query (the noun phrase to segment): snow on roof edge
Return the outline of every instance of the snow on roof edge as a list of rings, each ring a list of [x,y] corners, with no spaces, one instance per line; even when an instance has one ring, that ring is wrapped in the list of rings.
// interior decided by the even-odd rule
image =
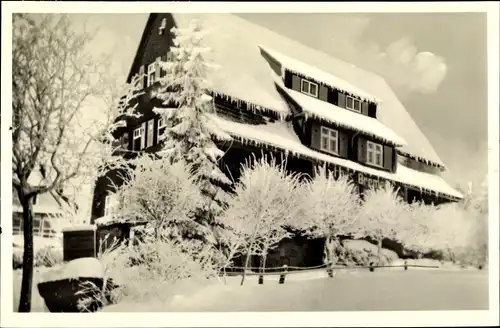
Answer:
[[[311,149],[307,148],[309,154],[305,154],[304,152],[285,148],[281,145],[269,141],[271,140],[262,140],[254,137],[255,134],[248,136],[242,136],[234,131],[225,131],[232,135],[237,140],[239,140],[245,144],[252,144],[258,146],[264,146],[273,148],[280,151],[285,151],[286,154],[291,153],[303,158],[323,163],[327,163],[343,167],[349,171],[358,172],[371,176],[384,179],[393,182],[402,184],[414,189],[425,191],[430,194],[442,195],[451,200],[457,201],[464,197],[463,195],[447,184],[441,177],[430,174],[434,179],[441,179],[446,185],[450,192],[440,191],[424,187],[407,182],[399,180],[394,172],[394,177],[387,177],[388,172],[377,172],[373,169],[365,168],[361,164],[354,162],[352,164],[358,167],[355,168],[339,163],[340,160],[347,161],[319,153]],[[421,175],[425,177],[425,173],[410,169],[405,167],[406,170],[410,173]],[[216,118],[231,123],[235,123],[240,125],[244,125],[243,123],[231,122],[219,117]],[[300,146],[305,147],[304,145],[300,144]]]
[[[382,102],[381,99],[362,89],[353,85],[347,81],[331,73],[324,71],[321,69],[308,64],[296,59],[283,54],[271,48],[261,44],[258,44],[258,47],[265,52],[271,57],[277,61],[289,71],[302,76],[315,82],[325,84],[335,89],[341,90],[359,97],[364,100],[372,102],[379,104]],[[275,57],[280,57],[283,59],[297,62],[307,67],[308,66],[316,70],[320,73],[325,75],[328,78],[332,78],[338,80],[338,83],[343,84],[345,86],[337,85],[339,84],[334,85],[330,82],[328,82],[324,79],[312,76],[303,71],[293,68],[277,58]]]

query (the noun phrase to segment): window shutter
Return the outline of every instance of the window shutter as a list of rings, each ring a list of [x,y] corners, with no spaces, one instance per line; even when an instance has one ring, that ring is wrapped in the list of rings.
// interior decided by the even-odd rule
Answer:
[[[139,68],[139,73],[138,73],[141,78],[140,79],[140,84],[139,84],[141,88],[144,88],[144,65],[141,65],[140,70]]]
[[[396,149],[393,149],[392,154],[392,160],[393,158],[391,170],[394,174],[397,170],[398,160],[398,157]]]
[[[346,108],[346,95],[344,93],[340,92],[338,92],[338,106],[342,108]]]
[[[360,136],[357,139],[357,144],[358,148],[357,155],[358,162],[362,163],[366,163],[366,155],[367,143],[365,138]]]
[[[336,105],[338,102],[338,91],[333,89],[329,87],[328,86],[327,102],[331,103]]]
[[[383,154],[384,168],[390,171],[392,171],[393,163],[393,148],[387,145],[384,145],[383,148]]]
[[[348,158],[348,153],[349,141],[346,133],[342,131],[338,131],[339,152],[339,156],[344,158]]]
[[[311,148],[319,150],[321,149],[321,134],[320,125],[318,124],[313,124],[311,128]]]
[[[140,140],[141,142],[140,149],[144,149],[146,141],[146,137],[145,133],[146,127],[146,122],[143,122],[141,126],[141,135]]]
[[[291,89],[295,90],[296,91],[301,92],[301,78],[296,75],[293,74],[292,77]]]
[[[292,81],[293,77],[291,73],[289,71],[285,70],[284,79],[284,83],[287,88],[292,88]]]
[[[368,106],[368,116],[374,118],[376,118],[376,111],[377,109],[375,104],[371,103],[369,103]]]
[[[157,57],[156,59],[155,66],[155,81],[158,81],[160,77],[160,65],[161,57]]]
[[[326,102],[327,100],[328,102],[328,88],[326,86],[322,85],[320,85],[319,88],[319,99],[320,99]]]
[[[367,102],[363,101],[361,103],[361,113],[364,115],[368,116],[368,108],[369,106]]]

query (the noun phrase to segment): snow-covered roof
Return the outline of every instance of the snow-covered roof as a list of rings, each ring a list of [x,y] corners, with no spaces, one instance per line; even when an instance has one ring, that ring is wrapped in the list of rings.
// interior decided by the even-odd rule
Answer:
[[[48,205],[42,204],[35,204],[37,205],[33,205],[33,212],[35,213],[52,214],[57,215],[61,215],[65,213],[58,205],[46,204]],[[22,213],[24,211],[23,210],[22,206],[16,205],[12,205],[12,211],[14,212],[18,212]]]
[[[315,118],[322,119],[342,127],[348,128],[363,133],[361,134],[369,135],[398,146],[407,145],[406,141],[379,121],[373,118],[348,110],[342,108],[335,105],[301,93],[285,87],[282,80],[270,69],[270,73],[279,87],[301,106],[305,114]]]
[[[259,45],[260,48],[277,61],[288,70],[292,72],[303,76],[315,82],[325,84],[333,88],[341,90],[350,94],[354,94],[364,100],[379,103],[380,99],[336,76],[318,68],[296,59],[283,54],[264,45]]]
[[[239,140],[244,144],[250,144],[258,146],[267,145],[282,150],[286,153],[296,156],[303,157],[337,165],[353,171],[360,172],[373,176],[404,184],[408,186],[430,192],[443,194],[453,198],[462,198],[463,196],[457,191],[451,187],[439,176],[421,172],[411,169],[399,164],[396,173],[393,173],[371,168],[350,160],[331,156],[315,151],[302,144],[288,122],[280,121],[264,125],[249,125],[228,120],[212,115],[211,117],[217,125],[235,138]]]
[[[220,66],[208,76],[214,90],[222,95],[247,102],[250,108],[258,110],[271,110],[283,116],[289,115],[289,109],[277,91],[273,80],[269,73],[269,65],[260,53],[259,45],[269,45],[277,51],[341,79],[381,100],[377,110],[377,119],[405,140],[408,143],[397,150],[409,154],[419,160],[440,166],[444,165],[432,146],[384,79],[377,75],[350,64],[258,25],[232,14],[217,13],[213,14],[176,13],[171,15],[178,27],[186,27],[194,17],[200,19],[209,32],[204,39],[204,43],[213,50],[206,56]],[[160,23],[163,18],[170,14],[150,14],[138,51],[129,75],[137,72],[142,49],[147,46],[149,33],[156,33],[153,26],[156,22]]]

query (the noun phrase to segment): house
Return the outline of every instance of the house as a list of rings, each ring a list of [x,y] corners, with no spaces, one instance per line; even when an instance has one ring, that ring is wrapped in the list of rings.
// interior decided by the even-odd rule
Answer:
[[[128,120],[127,125],[117,131],[117,139],[125,150],[153,152],[157,150],[157,141],[168,123],[155,115],[152,109],[162,105],[155,97],[156,81],[162,74],[158,62],[170,58],[169,48],[173,45],[171,27],[184,27],[194,18],[200,18],[209,33],[203,42],[213,50],[207,57],[219,67],[208,76],[212,86],[209,91],[217,111],[211,119],[234,138],[233,142],[217,145],[225,151],[223,166],[233,178],[238,179],[240,165],[248,156],[266,151],[288,158],[287,169],[313,175],[315,166],[326,164],[335,173],[349,173],[361,191],[388,181],[399,187],[402,196],[409,202],[417,200],[437,204],[458,200],[463,197],[440,176],[446,168],[428,140],[416,124],[383,78],[342,61],[231,14],[165,14],[150,14],[128,76],[128,82],[137,74],[145,76],[142,83],[145,92],[138,100],[138,110],[143,114],[140,118]],[[119,185],[118,172],[110,172],[107,177],[96,182],[93,202],[92,223],[111,211],[114,202],[110,180]]]
[[[77,208],[74,208],[68,198],[61,192],[53,191],[37,195],[33,199],[33,235],[37,237],[48,238],[52,238],[57,237],[62,228],[68,221],[68,216],[76,214]],[[14,187],[12,191],[13,205],[12,204],[13,219],[12,224],[14,236],[23,234],[23,209]],[[30,176],[29,180],[32,185],[36,185],[43,182],[39,175],[35,170]]]

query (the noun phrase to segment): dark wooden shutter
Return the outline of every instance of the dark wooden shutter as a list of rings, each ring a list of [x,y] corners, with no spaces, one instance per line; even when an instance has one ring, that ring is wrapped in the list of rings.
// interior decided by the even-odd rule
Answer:
[[[339,143],[339,156],[344,158],[348,158],[349,140],[349,139],[346,132],[342,131],[338,131]]]
[[[397,151],[394,148],[392,152],[392,157],[393,161],[392,162],[391,172],[395,173],[397,171],[398,159]]]
[[[294,74],[292,76],[292,84],[291,89],[301,92],[301,78]]]
[[[385,145],[383,147],[383,152],[384,168],[388,170],[388,171],[392,171],[393,163],[393,149],[391,146]]]
[[[321,148],[321,136],[320,125],[316,123],[315,123],[311,125],[311,148],[318,150],[322,149]]]
[[[328,100],[328,88],[326,86],[322,85],[320,86],[319,87],[319,99],[324,101],[327,102]]]
[[[292,88],[292,82],[293,76],[290,72],[286,70],[285,73],[284,83],[287,88]]]
[[[344,93],[339,92],[338,95],[338,106],[344,108],[346,108],[346,97]]]
[[[334,89],[328,88],[328,102],[334,104],[334,105],[338,105],[338,90]]]
[[[374,118],[376,118],[376,113],[377,109],[375,104],[371,103],[369,103],[368,108],[368,116]]]
[[[362,163],[366,163],[366,153],[367,141],[364,137],[360,136],[358,136],[357,139],[357,158],[358,162]]]
[[[369,104],[366,102],[362,101],[361,104],[361,113],[364,115],[368,116],[369,108]]]

